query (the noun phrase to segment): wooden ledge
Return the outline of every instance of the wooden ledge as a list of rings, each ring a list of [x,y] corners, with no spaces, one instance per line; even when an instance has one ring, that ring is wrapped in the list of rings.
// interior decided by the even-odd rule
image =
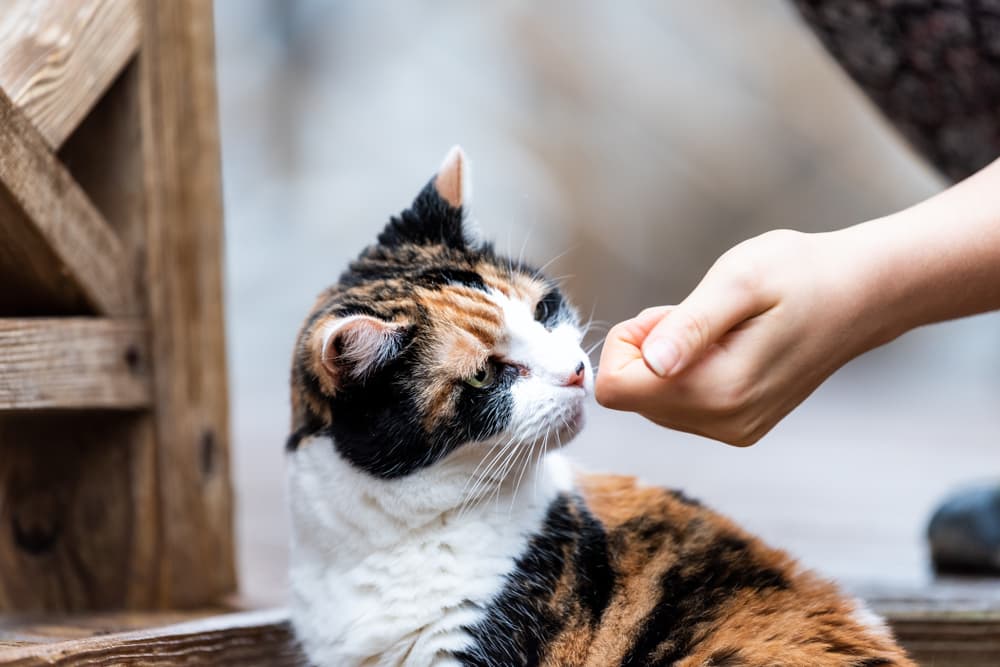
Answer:
[[[305,664],[294,638],[286,610],[279,609],[233,613],[203,612],[98,614],[86,617],[39,620],[0,621],[0,665],[22,667],[46,665],[81,667],[88,665],[125,663],[142,667],[190,664],[291,667]],[[877,592],[868,600],[873,608],[885,614],[896,635],[918,664],[954,667],[994,667],[1000,664],[1000,598],[993,598],[1000,585],[991,582],[986,584],[938,585],[923,590]]]
[[[305,664],[293,638],[285,610],[266,610],[219,615],[157,628],[52,642],[50,637],[32,635],[30,625],[22,630],[0,630],[0,665],[21,667],[47,665],[71,667],[100,664],[126,664],[140,666],[213,665],[293,667]],[[138,616],[147,622],[155,621],[156,615],[136,615],[122,614],[117,617],[117,623],[129,623],[130,616]],[[78,628],[81,622],[65,621],[65,628]],[[115,623],[114,616],[105,615],[106,623]]]
[[[873,610],[888,620],[897,638],[920,665],[938,665],[950,667],[983,667],[1000,665],[1000,579],[939,579],[927,586],[907,587],[884,587],[861,589],[860,593]]]

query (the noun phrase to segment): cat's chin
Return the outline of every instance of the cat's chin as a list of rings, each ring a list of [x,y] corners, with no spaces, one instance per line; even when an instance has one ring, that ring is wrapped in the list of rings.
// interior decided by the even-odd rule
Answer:
[[[583,406],[583,400],[574,402],[568,411],[559,427],[557,442],[564,447],[571,440],[577,436],[585,424],[585,414]]]

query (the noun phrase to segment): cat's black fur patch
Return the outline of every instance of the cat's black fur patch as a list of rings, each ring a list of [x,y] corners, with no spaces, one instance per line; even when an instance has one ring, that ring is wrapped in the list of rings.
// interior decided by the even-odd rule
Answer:
[[[563,297],[558,290],[553,289],[548,291],[538,303],[534,314],[535,320],[550,328],[558,323],[562,315],[565,305]]]
[[[597,626],[610,600],[616,579],[610,560],[605,531],[579,497],[561,494],[551,503],[542,527],[531,539],[525,551],[517,560],[502,591],[491,603],[480,622],[467,629],[473,641],[471,646],[454,656],[466,667],[526,666],[539,665],[550,640],[562,629],[566,618],[550,601],[567,568],[573,568],[577,595],[587,607],[592,625]]]
[[[407,378],[413,377],[416,361],[411,347],[367,381],[364,387],[349,387],[329,399],[330,409],[336,417],[328,428],[338,452],[352,464],[374,475],[384,478],[401,477],[436,462],[464,443],[484,440],[502,431],[509,421],[514,402],[509,390],[518,375],[514,368],[505,368],[498,375],[494,385],[483,391],[463,384],[456,389],[460,394],[455,412],[450,419],[428,432],[422,425],[423,414],[406,382]],[[386,443],[392,443],[391,451],[386,451]]]
[[[393,217],[378,238],[378,244],[388,248],[396,247],[404,244],[425,245],[442,245],[457,249],[465,249],[468,245],[463,226],[463,212],[461,207],[453,207],[438,194],[433,179],[428,182],[417,196],[410,208],[402,212],[399,216]]]
[[[669,489],[668,492],[674,499],[688,506],[699,508],[703,506],[700,501],[689,496],[682,491],[677,489]]]
[[[648,615],[631,648],[621,663],[621,667],[647,667],[655,665],[672,665],[690,652],[696,624],[713,618],[721,603],[740,590],[788,589],[789,583],[781,572],[759,564],[750,552],[750,545],[741,538],[733,536],[718,536],[699,549],[685,545],[700,544],[698,540],[686,540],[679,545],[681,552],[675,564],[664,572],[659,581],[660,597],[652,612]],[[696,518],[685,530],[689,532],[699,530]]]

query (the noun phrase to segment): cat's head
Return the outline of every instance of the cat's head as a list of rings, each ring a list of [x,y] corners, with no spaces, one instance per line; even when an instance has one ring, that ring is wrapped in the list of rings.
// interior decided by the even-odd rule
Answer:
[[[557,447],[574,436],[582,424],[582,403],[593,382],[590,363],[580,344],[583,335],[574,309],[566,303],[558,285],[523,263],[496,254],[492,246],[472,238],[465,226],[468,185],[467,162],[457,146],[406,211],[391,219],[374,245],[368,247],[318,300],[300,332],[293,357],[291,450],[312,435],[330,436],[338,452],[353,465],[381,478],[399,477],[442,461],[462,447]]]

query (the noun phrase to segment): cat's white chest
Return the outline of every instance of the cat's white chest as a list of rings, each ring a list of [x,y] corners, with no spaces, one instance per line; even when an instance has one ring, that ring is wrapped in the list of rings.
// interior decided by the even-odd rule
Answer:
[[[438,667],[457,664],[449,655],[466,647],[470,639],[465,629],[478,623],[491,600],[502,590],[505,579],[533,533],[541,526],[549,500],[557,490],[545,484],[542,492],[526,487],[516,503],[488,501],[459,517],[455,512],[436,515],[429,509],[442,498],[444,487],[460,480],[427,479],[404,490],[397,482],[389,495],[381,484],[348,469],[319,441],[297,451],[289,471],[293,527],[291,582],[293,594],[292,611],[296,632],[311,660],[321,667],[377,666]]]

